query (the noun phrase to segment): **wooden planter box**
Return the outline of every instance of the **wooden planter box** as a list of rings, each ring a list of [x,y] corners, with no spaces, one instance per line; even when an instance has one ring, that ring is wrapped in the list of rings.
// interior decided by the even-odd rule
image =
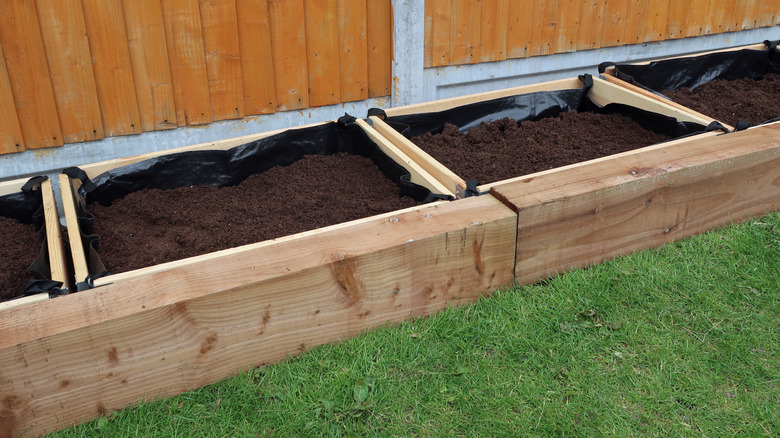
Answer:
[[[62,282],[65,290],[69,288],[66,263],[66,258],[57,208],[55,204],[51,182],[48,178],[40,182],[40,189],[42,201],[46,239],[45,245],[49,264],[48,278],[55,281]],[[0,320],[4,319],[4,311],[24,304],[37,302],[49,299],[49,293],[41,293],[0,303]],[[28,180],[24,179],[4,182],[0,183],[0,197],[20,192]]]
[[[488,192],[504,202],[518,214],[518,224],[515,281],[528,284],[575,267],[585,267],[615,256],[667,243],[726,224],[780,209],[780,122],[740,132],[724,134],[721,130],[700,134],[602,158],[479,186],[478,192]],[[636,92],[595,78],[590,98],[601,104],[620,102],[685,120],[707,125],[712,119],[669,104],[662,100],[651,100]],[[385,110],[387,116],[436,112],[467,104],[525,93],[577,87],[579,80],[563,80]],[[464,179],[439,163],[378,117],[371,117],[374,127],[441,181],[461,194],[466,187]]]
[[[651,79],[659,83],[664,82],[664,78],[669,78],[674,82],[678,81],[673,74],[677,68],[674,63],[678,61],[684,61],[689,60],[694,61],[701,60],[704,64],[707,57],[723,55],[736,57],[738,52],[752,53],[756,55],[765,55],[768,49],[765,44],[754,44],[729,49],[691,54],[685,56],[666,58],[637,63],[623,63],[610,65],[603,68],[604,79],[613,84],[620,86],[649,98],[669,105],[679,109],[706,118],[710,117],[666,98],[658,93],[662,93],[666,87],[656,85],[646,80]],[[705,67],[700,67],[697,77],[707,78],[704,83],[720,78],[720,74],[712,71]],[[744,68],[738,58],[729,61],[738,68]],[[738,76],[732,68],[727,77]],[[733,126],[720,122],[729,129],[734,130]],[[773,51],[780,53],[778,48],[774,48]],[[634,74],[635,78],[629,75],[629,73]]]
[[[448,110],[466,105],[507,97],[537,92],[583,89],[583,82],[577,78],[572,78],[519,87],[419,104],[385,109],[385,115],[389,121],[395,116],[432,113]],[[599,78],[593,78],[593,85],[587,96],[597,105],[601,107],[614,103],[623,104],[676,119],[680,122],[691,122],[706,126],[715,120],[685,111],[663,102],[648,99],[637,93],[609,83]],[[405,154],[415,160],[436,179],[460,197],[465,193],[467,175],[457,175],[386,123],[383,117],[371,116],[370,119],[375,129],[387,138]],[[480,192],[488,190],[492,184],[484,184],[476,188]]]
[[[446,306],[471,301],[512,281],[516,235],[516,215],[496,198],[483,197],[453,202],[438,202],[130,272],[100,278],[92,289],[40,303],[19,306],[5,312],[0,320],[0,391],[6,403],[0,406],[0,437],[41,434],[149,399],[175,395],[321,344],[356,335],[367,328],[433,312]],[[72,191],[68,177],[61,177],[66,217],[71,239],[77,238]],[[144,158],[137,157],[83,167],[91,175]],[[268,134],[187,148],[227,148]],[[371,131],[384,148],[393,152],[394,147]]]

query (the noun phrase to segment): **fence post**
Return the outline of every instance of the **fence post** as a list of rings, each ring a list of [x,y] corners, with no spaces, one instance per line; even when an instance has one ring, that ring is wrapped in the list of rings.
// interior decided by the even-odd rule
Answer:
[[[406,105],[423,101],[423,94],[424,86],[423,82],[424,56],[424,29],[425,19],[424,0],[392,0],[393,16],[393,48],[391,106],[397,106]]]

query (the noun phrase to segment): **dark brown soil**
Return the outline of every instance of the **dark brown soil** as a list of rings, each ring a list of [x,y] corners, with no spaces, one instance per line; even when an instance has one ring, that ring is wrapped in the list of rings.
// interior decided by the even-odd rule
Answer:
[[[740,121],[746,121],[753,126],[774,118],[780,117],[780,74],[767,74],[763,78],[756,80],[748,78],[730,81],[722,80],[715,80],[691,90],[687,88],[663,91],[663,94],[678,103],[730,125],[734,126]]]
[[[465,134],[461,134],[455,125],[446,124],[441,134],[426,134],[410,139],[416,144],[458,175],[468,179],[476,179],[482,184],[498,181],[618,153],[665,141],[670,137],[646,130],[626,116],[615,114],[605,114],[571,111],[537,121],[524,121],[519,124],[514,120],[507,118],[472,128]]]
[[[10,218],[0,217],[0,267],[0,301],[11,299],[22,295],[27,281],[34,278],[28,269],[40,251],[42,242],[41,237],[33,225],[25,224]]]
[[[93,203],[89,208],[95,216],[95,231],[101,238],[99,246],[101,258],[109,271],[117,273],[279,237],[408,207],[419,204],[414,199],[400,196],[400,189],[383,174],[369,158],[348,154],[337,154],[329,156],[307,156],[287,167],[275,167],[265,172],[251,176],[236,186],[217,189],[209,186],[188,187],[165,191],[154,189],[135,192],[106,207]]]

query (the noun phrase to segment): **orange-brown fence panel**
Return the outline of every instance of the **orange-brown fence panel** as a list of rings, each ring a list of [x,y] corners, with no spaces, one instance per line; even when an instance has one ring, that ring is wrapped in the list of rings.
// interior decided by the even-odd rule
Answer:
[[[539,1],[519,0],[506,2],[502,0],[425,0],[425,67],[436,67],[568,52],[689,37],[764,27],[780,24],[780,0],[692,0],[688,2],[669,0],[547,0]]]
[[[0,2],[0,154],[135,133],[204,124],[216,121],[390,95],[392,83],[392,0],[4,0]]]

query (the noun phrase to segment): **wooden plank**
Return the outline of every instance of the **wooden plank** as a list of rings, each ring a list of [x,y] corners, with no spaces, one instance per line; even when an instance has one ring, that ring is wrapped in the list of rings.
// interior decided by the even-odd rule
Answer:
[[[63,145],[63,138],[57,114],[57,109],[51,82],[35,4],[28,0],[8,0],[0,2],[0,42],[5,60],[5,66],[12,92],[20,129],[27,149],[33,149]],[[12,120],[7,123],[13,125]]]
[[[600,47],[610,47],[624,45],[625,41],[626,18],[628,11],[628,0],[606,0],[604,3],[603,22],[604,22],[601,39]]]
[[[75,283],[85,281],[89,274],[89,270],[86,256],[80,234],[78,224],[78,217],[76,209],[76,198],[74,194],[75,189],[69,177],[63,174],[58,175],[63,210],[67,229],[69,230],[68,239],[73,265],[73,270]]]
[[[163,21],[165,29],[165,38],[173,84],[173,92],[178,126],[197,125],[212,122],[210,97],[203,42],[202,31],[198,0],[162,0]]]
[[[4,311],[1,322],[0,361],[3,365],[0,392],[13,402],[4,409],[5,428],[12,436],[22,430],[36,436],[75,421],[83,421],[139,401],[142,397],[166,397],[199,387],[236,373],[326,343],[356,335],[369,328],[434,312],[447,306],[470,302],[511,281],[517,217],[496,199],[484,195],[451,203],[418,207],[318,234],[315,238],[294,238],[155,275],[113,284],[29,306]]]
[[[700,36],[706,33],[705,29],[709,20],[708,15],[710,11],[710,0],[692,0],[688,2],[688,12],[686,26],[684,32],[685,37]]]
[[[273,68],[271,39],[267,0],[236,0],[239,41],[243,81],[245,115],[251,115],[272,113],[276,111],[276,91]]]
[[[67,275],[66,259],[59,217],[52,187],[51,180],[47,179],[42,182],[40,187],[44,211],[45,227],[47,238],[47,246],[49,258],[50,274],[52,280],[62,282],[67,289],[72,290],[71,283]]]
[[[518,211],[518,249],[515,276],[520,283],[531,283],[574,267],[584,267],[620,255],[681,239],[719,226],[743,221],[750,217],[780,210],[780,123],[730,134],[689,138],[673,147],[652,147],[640,152],[610,160],[584,164],[578,167],[525,178],[494,187],[491,191]]]
[[[239,44],[236,4],[234,0],[224,0],[217,2],[210,0],[200,0],[200,9],[205,57],[212,111],[212,117],[213,121],[230,119],[243,118],[245,114],[243,102],[243,84]]]
[[[722,12],[723,18],[723,27],[724,31],[728,32],[741,30],[743,20],[745,11],[745,5],[743,1],[726,0],[724,8]]]
[[[452,7],[451,29],[450,50],[450,61],[452,65],[459,65],[479,62],[480,48],[480,22],[481,12],[480,3],[467,0],[452,0]]]
[[[123,13],[120,0],[82,0],[84,16],[95,78],[105,133],[108,136],[135,134],[142,132],[142,128],[137,101]]]
[[[758,18],[759,0],[743,0],[744,13],[741,26],[741,30],[758,28]]]
[[[508,15],[507,42],[507,58],[520,58],[528,56],[528,46],[531,39],[533,20],[533,2],[529,0],[524,0],[520,1],[511,1],[509,6]]]
[[[0,302],[0,312],[13,308],[33,303],[37,303],[51,299],[48,293],[40,293],[7,301]]]
[[[553,45],[555,41],[555,23],[558,0],[552,0],[548,1],[542,1],[534,2],[532,30],[531,38],[529,45],[528,56],[534,56],[553,54]]]
[[[708,11],[703,23],[703,34],[715,34],[724,32],[724,13],[727,6],[726,4],[731,0],[710,0]]]
[[[562,53],[575,51],[577,47],[577,40],[580,23],[580,8],[582,4],[582,0],[559,0],[556,12],[555,25],[555,41],[552,48],[554,53]]]
[[[706,116],[702,116],[697,113],[692,112],[686,108],[678,105],[672,105],[667,101],[660,99],[650,99],[645,95],[611,83],[599,78],[593,77],[593,86],[589,92],[588,97],[596,104],[600,106],[604,106],[611,103],[619,103],[628,105],[645,110],[675,118],[679,121],[693,122],[706,126],[715,120]]]
[[[664,39],[666,34],[669,9],[669,0],[648,0],[646,9],[643,13],[640,25],[640,35],[644,42],[660,41]]]
[[[19,152],[24,150],[24,142],[14,102],[12,89],[8,74],[6,67],[5,58],[3,54],[2,44],[0,44],[0,154]]]
[[[564,89],[579,89],[583,87],[582,82],[576,78],[568,78],[559,80],[551,81],[504,89],[444,99],[423,103],[397,107],[385,108],[385,111],[388,117],[410,114],[421,112],[433,112],[442,111],[456,107],[476,102],[527,93],[542,91],[548,91]]]
[[[432,6],[432,44],[431,67],[447,66],[450,65],[450,57],[451,19],[452,13],[450,0],[426,0],[426,3],[430,2]]]
[[[600,47],[604,25],[603,17],[604,9],[604,2],[597,0],[587,0],[582,4],[580,18],[581,25],[579,27],[577,45],[577,50],[586,50]]]
[[[105,137],[99,100],[81,1],[77,0],[37,0],[42,36],[44,44],[61,127],[64,141],[68,143],[97,140]]]
[[[165,39],[165,29],[161,4],[160,0],[122,0],[130,58],[135,85],[136,98],[138,103],[142,130],[147,132],[174,128],[178,127],[173,91],[173,84],[166,44],[161,44]]]
[[[382,152],[383,152],[397,163],[403,165],[410,173],[410,181],[427,188],[433,193],[455,196],[456,192],[447,185],[441,182],[427,172],[423,164],[414,158],[404,152],[385,136],[381,134],[362,119],[358,119],[356,123],[365,131],[369,138],[375,142]],[[380,121],[385,127],[387,125]]]
[[[652,0],[628,0],[625,21],[624,44],[635,44],[644,42],[644,31],[642,27],[645,15],[648,11],[648,5]]]
[[[687,2],[682,2],[670,0],[668,9],[666,34],[665,35],[665,39],[676,39],[685,37],[688,10],[688,6]]]
[[[758,2],[757,13],[757,27],[767,27],[776,25],[780,16],[780,0],[763,0]]]
[[[393,12],[390,0],[367,0],[367,33],[368,55],[368,93],[370,97],[391,96],[392,76],[393,42]]]
[[[341,99],[340,94],[341,82],[340,78],[338,0],[304,0],[305,20],[306,51],[308,67],[308,80],[309,100],[310,106],[321,106],[339,103]]]
[[[340,84],[341,100],[345,102],[368,99],[368,75],[366,2],[362,0],[338,0],[338,26],[339,42]]]
[[[480,62],[488,62],[505,60],[507,56],[507,41],[509,0],[483,0],[482,5],[480,40]]]
[[[306,33],[303,25],[305,21],[304,0],[268,0],[269,19],[271,32],[272,59],[276,89],[277,110],[283,111],[309,107],[308,78],[306,44]]]
[[[650,99],[658,101],[677,109],[678,110],[687,113],[697,117],[702,121],[715,121],[710,117],[694,110],[664,98],[654,93],[648,91],[643,88],[639,87],[616,78],[613,74],[607,74],[603,76],[607,82],[619,86]],[[727,129],[731,130],[735,129],[731,126],[722,122],[721,122]]]
[[[436,180],[439,184],[445,188],[445,192],[457,197],[463,197],[463,193],[466,188],[466,181],[453,172],[401,134],[377,117],[373,116],[370,118],[376,131],[378,132],[388,140],[405,155],[409,157]]]

